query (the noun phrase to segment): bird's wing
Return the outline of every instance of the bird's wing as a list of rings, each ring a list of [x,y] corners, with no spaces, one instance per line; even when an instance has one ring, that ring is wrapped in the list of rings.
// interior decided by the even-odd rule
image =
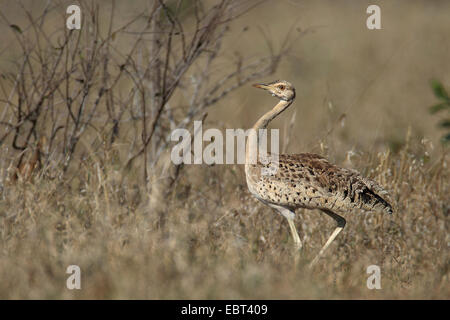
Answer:
[[[392,207],[383,197],[387,193],[379,184],[372,180],[364,178],[357,171],[339,167],[330,163],[323,157],[317,154],[305,153],[300,154],[279,154],[278,171],[260,177],[264,180],[274,182],[281,185],[285,185],[287,190],[298,190],[323,199],[322,207],[332,210],[346,210],[357,208],[368,210],[379,210],[392,213]]]

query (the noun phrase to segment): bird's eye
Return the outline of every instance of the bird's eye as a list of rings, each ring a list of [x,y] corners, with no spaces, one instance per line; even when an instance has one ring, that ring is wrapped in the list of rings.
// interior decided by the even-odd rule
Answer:
[[[284,85],[280,85],[277,87],[281,90],[284,90],[285,88],[285,86]]]

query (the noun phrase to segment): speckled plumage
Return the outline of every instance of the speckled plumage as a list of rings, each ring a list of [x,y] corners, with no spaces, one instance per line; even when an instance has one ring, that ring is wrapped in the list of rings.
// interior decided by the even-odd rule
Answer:
[[[284,206],[294,210],[298,208],[325,209],[335,212],[347,212],[354,209],[381,211],[392,214],[392,209],[389,203],[381,197],[386,193],[376,182],[364,178],[356,171],[338,167],[330,163],[324,158],[316,154],[305,153],[301,154],[279,154],[278,169],[271,175],[261,175],[261,168],[269,165],[258,164],[248,165],[247,183],[252,194],[256,197],[266,202]]]
[[[318,209],[334,219],[338,225],[318,254],[311,263],[310,267],[315,264],[323,253],[345,226],[346,220],[337,213],[359,210],[378,211],[392,213],[392,207],[383,197],[387,192],[374,181],[364,178],[357,171],[339,167],[330,163],[320,155],[308,153],[296,154],[278,154],[278,161],[274,161],[264,164],[258,161],[254,163],[250,160],[256,153],[259,142],[255,143],[247,142],[245,171],[248,188],[255,197],[276,210],[287,219],[296,247],[301,250],[302,243],[294,225],[295,210],[299,208]],[[291,105],[295,98],[295,89],[288,81],[278,80],[267,84],[258,84],[253,86],[266,90],[279,99],[278,104],[258,120],[252,128],[256,131],[267,128],[269,123]]]

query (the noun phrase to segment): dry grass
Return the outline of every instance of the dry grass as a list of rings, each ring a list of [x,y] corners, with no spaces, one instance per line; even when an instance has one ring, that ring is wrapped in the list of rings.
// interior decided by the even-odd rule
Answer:
[[[346,215],[347,225],[313,271],[306,268],[333,229],[333,221],[316,211],[299,211],[296,224],[304,243],[299,265],[295,266],[289,229],[284,219],[251,197],[247,190],[242,165],[213,166],[199,165],[173,168],[169,160],[170,146],[165,146],[155,159],[156,147],[148,146],[152,164],[147,167],[147,183],[143,177],[143,160],[140,156],[129,171],[123,172],[130,157],[130,123],[112,144],[109,135],[87,130],[81,139],[72,164],[65,172],[56,154],[64,149],[56,142],[42,168],[29,182],[8,183],[8,178],[20,154],[8,147],[9,139],[1,146],[3,155],[0,161],[0,298],[87,299],[143,298],[158,299],[297,299],[305,298],[450,299],[449,272],[449,185],[448,150],[438,144],[439,131],[434,127],[435,119],[417,115],[433,103],[432,96],[426,97],[427,81],[409,85],[425,88],[409,91],[408,97],[401,97],[412,111],[405,113],[406,106],[399,105],[400,110],[389,110],[386,100],[401,95],[390,85],[405,75],[394,78],[381,74],[375,86],[364,85],[346,86],[337,80],[325,97],[308,76],[317,72],[314,62],[309,70],[303,71],[298,99],[292,108],[302,105],[301,114],[292,131],[288,129],[283,141],[289,136],[288,152],[312,151],[321,153],[340,164],[349,166],[378,181],[390,192],[395,211],[392,216],[370,213],[353,212]],[[253,106],[255,102],[242,91],[218,103],[207,126],[226,127],[247,127],[264,109],[241,110],[243,105]],[[73,264],[80,266],[82,273],[82,290],[66,289],[66,267]],[[381,268],[381,290],[368,290],[366,268],[373,263]],[[356,101],[363,109],[354,111],[340,106],[350,104],[344,97],[354,91],[364,92]],[[258,7],[245,24],[255,21],[255,15],[267,14],[293,4],[285,3],[274,9],[267,5]],[[344,70],[353,63],[355,69],[366,64],[370,57],[356,63],[350,59],[329,62]],[[438,57],[433,62],[422,58],[425,66],[450,66],[439,60],[441,50],[436,46],[426,47]],[[185,109],[183,91],[169,104],[173,110]],[[296,71],[288,58],[275,77]],[[330,71],[330,78],[350,79],[349,72]],[[321,57],[305,48],[302,54],[306,60]],[[313,34],[302,45],[312,49],[316,38]],[[170,130],[165,112],[160,130]],[[325,100],[325,108],[307,108],[304,104],[320,105]],[[410,16],[414,17],[422,6],[416,3]],[[340,14],[352,14],[352,9],[344,5]],[[407,75],[411,80],[419,78],[419,70]],[[225,102],[228,108],[235,106],[236,116],[223,107]],[[309,8],[311,15],[319,9],[293,1]],[[408,64],[400,61],[393,66],[401,69]],[[282,120],[288,128],[291,112]],[[131,154],[137,153],[143,144],[138,144]],[[225,44],[236,40],[232,36],[225,39]],[[355,151],[346,161],[346,151]],[[266,106],[273,102],[263,95]],[[389,119],[373,124],[372,119]],[[42,123],[40,132],[45,132],[46,125]],[[378,127],[375,134],[367,128]],[[227,50],[220,59],[227,60]],[[395,10],[404,12],[400,4]],[[310,122],[319,124],[312,129]]]
[[[370,213],[348,213],[348,225],[313,272],[309,271],[305,265],[317,252],[332,229],[331,221],[317,212],[300,212],[297,224],[305,243],[300,265],[294,268],[290,234],[284,219],[251,198],[246,190],[240,167],[190,167],[169,194],[170,199],[158,199],[155,189],[149,199],[142,186],[134,185],[119,186],[115,176],[116,170],[109,164],[101,169],[95,160],[86,165],[72,181],[58,182],[38,178],[32,183],[5,188],[0,202],[2,254],[0,262],[0,275],[2,282],[1,298],[147,298],[156,299],[179,298],[273,298],[277,299],[310,298],[449,298],[448,213],[449,177],[447,163],[442,156],[426,163],[405,148],[398,155],[380,154],[371,158],[361,156],[356,167],[389,188],[397,210],[391,217]],[[65,289],[65,267],[77,263],[82,269],[82,290],[75,292]],[[366,288],[366,267],[372,264],[379,265],[382,271],[382,290],[372,292]],[[157,211],[164,210],[165,221],[162,226]],[[192,175],[197,176],[198,182],[192,183]]]

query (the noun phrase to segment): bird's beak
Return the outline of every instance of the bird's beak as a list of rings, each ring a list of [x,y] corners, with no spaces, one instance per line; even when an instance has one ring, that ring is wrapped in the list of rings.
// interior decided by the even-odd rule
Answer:
[[[267,90],[269,89],[269,86],[265,84],[253,84],[253,87],[258,88],[264,89]]]

